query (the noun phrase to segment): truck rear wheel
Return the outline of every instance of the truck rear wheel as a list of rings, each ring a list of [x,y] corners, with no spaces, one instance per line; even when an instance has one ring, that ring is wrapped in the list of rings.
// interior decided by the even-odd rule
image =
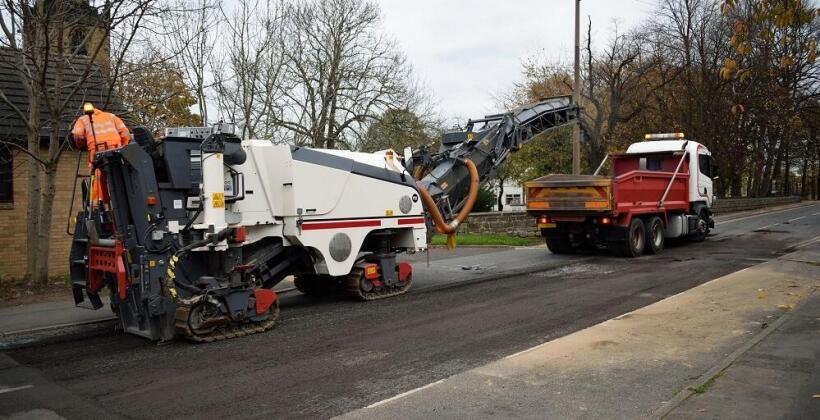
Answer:
[[[566,235],[562,235],[558,238],[546,238],[546,244],[551,253],[556,254],[566,254],[573,253],[574,249],[570,240]]]
[[[615,251],[618,254],[625,257],[638,257],[642,255],[644,251],[646,240],[646,230],[644,222],[639,217],[634,217],[629,225],[626,240],[621,242],[617,242]]]
[[[655,216],[650,218],[647,227],[645,252],[649,254],[657,254],[664,248],[665,230],[663,220],[659,217]]]

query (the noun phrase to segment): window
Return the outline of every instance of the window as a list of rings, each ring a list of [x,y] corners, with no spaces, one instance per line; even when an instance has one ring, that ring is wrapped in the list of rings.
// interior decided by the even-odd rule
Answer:
[[[8,208],[12,206],[13,202],[13,156],[9,147],[0,147],[0,208]]]
[[[518,206],[522,205],[521,194],[506,194],[505,201],[507,205]]]
[[[703,154],[698,154],[698,164],[700,172],[704,175],[708,177],[712,177],[712,160],[710,156]]]
[[[69,44],[69,50],[68,54],[75,54],[75,50],[77,55],[88,55],[86,46],[85,41],[87,33],[83,28],[76,28],[70,33]]]
[[[662,170],[662,160],[659,158],[648,158],[646,162],[646,169],[652,171],[658,171]]]

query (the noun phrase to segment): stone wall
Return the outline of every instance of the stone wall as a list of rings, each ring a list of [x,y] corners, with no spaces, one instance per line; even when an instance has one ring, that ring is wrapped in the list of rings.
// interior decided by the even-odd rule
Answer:
[[[486,234],[484,233],[507,234],[521,236],[535,236],[539,235],[534,218],[523,212],[509,212],[505,213],[492,212],[488,213],[473,213],[459,229],[459,233]],[[800,197],[773,197],[765,198],[718,199],[714,211],[719,214],[794,203],[800,202]]]
[[[714,209],[715,213],[725,213],[756,209],[773,206],[797,203],[801,201],[800,196],[790,196],[786,197],[751,198],[727,199],[718,199]]]

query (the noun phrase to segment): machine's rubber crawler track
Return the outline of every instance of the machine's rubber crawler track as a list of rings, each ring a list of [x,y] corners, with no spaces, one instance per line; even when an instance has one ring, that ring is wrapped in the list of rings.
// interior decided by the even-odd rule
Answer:
[[[400,295],[405,293],[410,289],[412,282],[412,274],[397,287],[390,287],[383,285],[370,291],[363,290],[361,286],[361,281],[365,275],[362,268],[354,267],[353,271],[342,279],[342,288],[346,295],[352,299],[363,301],[370,301],[382,299]]]
[[[186,304],[179,304],[176,310],[175,317],[175,329],[177,336],[199,343],[206,343],[264,332],[273,328],[278,318],[280,310],[278,300],[276,300],[269,309],[271,316],[269,320],[254,322],[231,322],[226,325],[217,327],[210,333],[206,334],[198,334],[194,332],[190,325],[190,316],[194,305]]]

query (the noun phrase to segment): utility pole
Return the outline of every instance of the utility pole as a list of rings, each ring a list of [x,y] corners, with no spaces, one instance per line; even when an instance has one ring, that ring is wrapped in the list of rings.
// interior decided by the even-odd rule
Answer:
[[[575,36],[574,59],[574,72],[573,95],[573,101],[577,107],[580,102],[580,13],[580,4],[581,0],[575,0]],[[572,172],[576,175],[580,175],[580,139],[581,135],[580,124],[580,114],[577,121],[573,126],[572,141]]]

